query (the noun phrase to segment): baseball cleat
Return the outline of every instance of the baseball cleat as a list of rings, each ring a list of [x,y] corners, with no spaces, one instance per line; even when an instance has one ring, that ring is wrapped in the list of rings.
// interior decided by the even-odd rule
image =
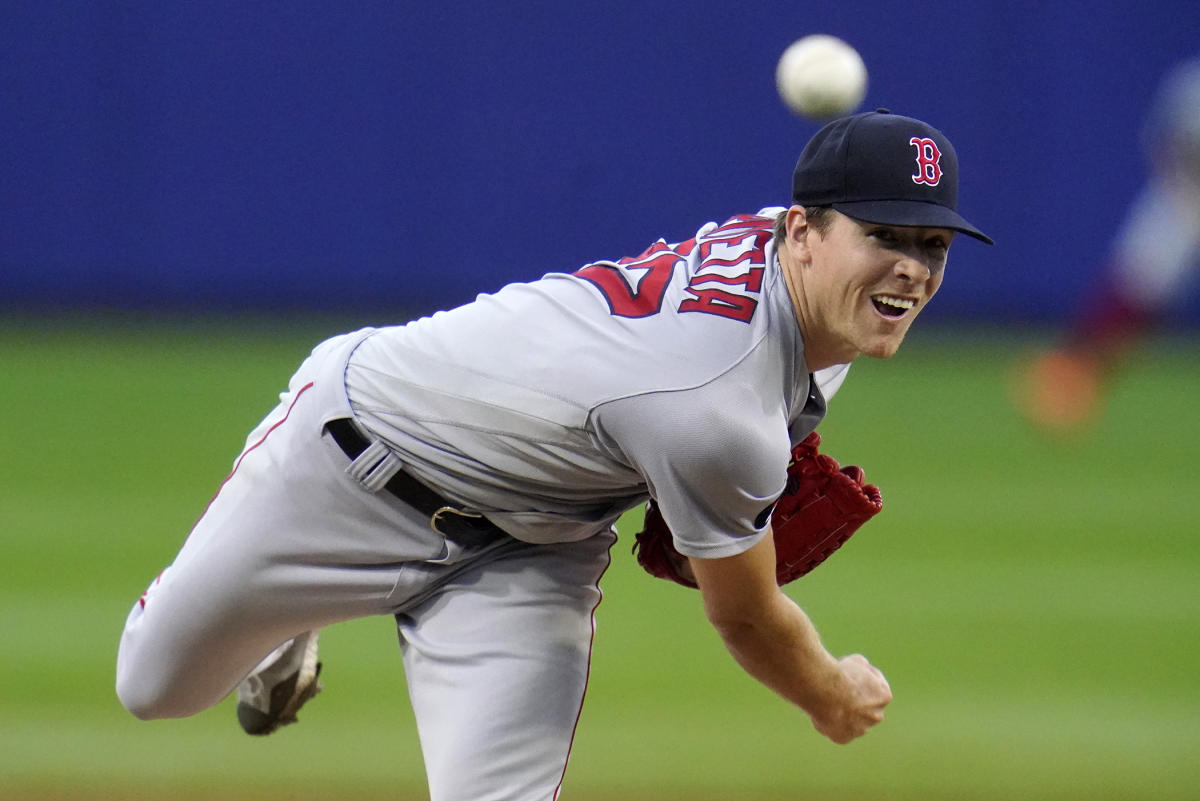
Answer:
[[[237,688],[238,701],[236,711],[239,723],[246,733],[253,735],[267,735],[282,726],[297,722],[296,712],[323,688],[318,679],[322,665],[317,660],[318,632],[312,631],[298,636],[273,651]]]

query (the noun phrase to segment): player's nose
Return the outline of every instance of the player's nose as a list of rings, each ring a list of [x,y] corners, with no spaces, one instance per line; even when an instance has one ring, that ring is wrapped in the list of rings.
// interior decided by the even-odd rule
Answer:
[[[905,255],[898,259],[893,268],[896,276],[909,281],[921,282],[928,281],[932,275],[932,271],[925,261],[912,255]]]

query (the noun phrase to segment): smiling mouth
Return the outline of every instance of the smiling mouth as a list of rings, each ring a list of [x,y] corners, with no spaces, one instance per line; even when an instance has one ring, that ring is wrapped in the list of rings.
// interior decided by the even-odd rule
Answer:
[[[894,318],[900,318],[915,306],[915,300],[908,298],[885,294],[879,294],[870,297],[872,302],[877,311],[885,317]]]

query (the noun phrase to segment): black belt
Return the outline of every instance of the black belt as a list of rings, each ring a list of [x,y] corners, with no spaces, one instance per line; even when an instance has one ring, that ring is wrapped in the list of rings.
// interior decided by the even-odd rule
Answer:
[[[428,516],[431,528],[439,533],[449,537],[459,534],[501,534],[501,530],[480,514],[463,511],[401,469],[383,486],[386,490],[405,503]],[[371,445],[362,435],[348,417],[327,422],[325,428],[348,458],[353,461]]]

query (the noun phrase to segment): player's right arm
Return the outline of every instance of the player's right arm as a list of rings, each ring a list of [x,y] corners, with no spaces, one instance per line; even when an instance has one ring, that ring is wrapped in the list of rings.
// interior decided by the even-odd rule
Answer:
[[[735,659],[750,675],[808,713],[818,731],[836,743],[848,743],[882,720],[883,710],[893,697],[884,675],[859,654],[837,659],[825,649],[808,615],[777,586],[775,579],[775,559],[773,539],[769,535],[743,553],[723,558],[690,560],[703,597],[706,615]]]

